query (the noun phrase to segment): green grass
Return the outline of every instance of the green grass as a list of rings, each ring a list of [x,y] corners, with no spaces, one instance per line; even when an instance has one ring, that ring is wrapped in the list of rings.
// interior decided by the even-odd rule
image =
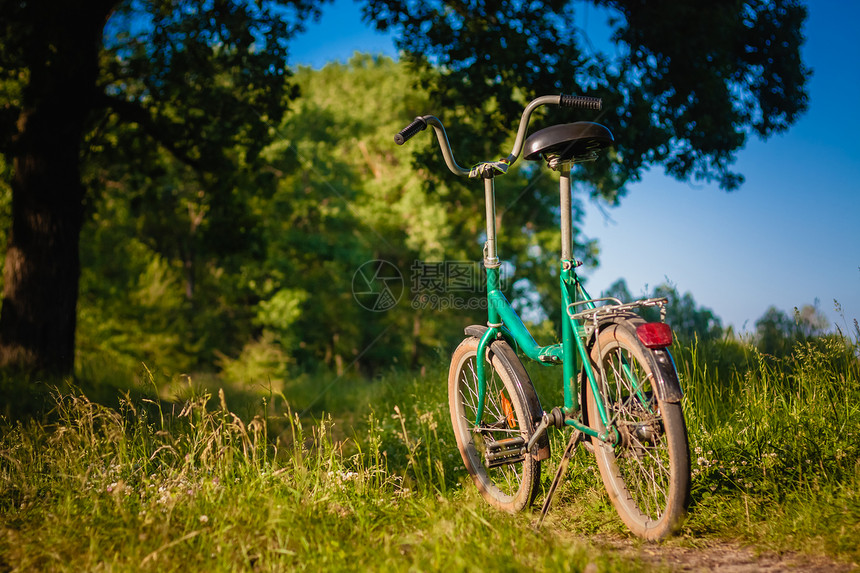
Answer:
[[[423,375],[393,371],[373,380],[317,374],[297,377],[274,390],[269,383],[252,388],[219,387],[217,380],[168,379],[144,369],[136,389],[105,407],[68,388],[56,391],[42,415],[20,421],[0,420],[0,570],[398,570],[499,570],[546,569],[616,571],[653,569],[597,549],[586,541],[589,535],[627,536],[602,487],[594,464],[585,450],[577,453],[540,534],[530,527],[537,514],[507,515],[488,509],[468,480],[456,450],[447,412],[445,365]],[[798,345],[791,357],[777,360],[733,341],[674,348],[686,392],[685,405],[694,468],[693,499],[689,520],[672,544],[695,544],[702,539],[732,539],[764,549],[807,552],[860,561],[860,375],[855,346],[839,338]],[[552,437],[554,456],[544,467],[542,486],[547,489],[565,440],[557,431]],[[535,383],[543,389],[553,382],[542,367]],[[557,401],[547,389],[544,407]]]
[[[716,378],[705,377],[704,365],[713,363],[710,356],[695,356],[695,347],[681,371],[687,380],[686,410],[694,468],[694,506],[687,529],[694,535],[716,534],[737,536],[750,542],[765,542],[775,549],[796,549],[841,555],[857,561],[860,556],[857,545],[860,535],[860,370],[856,353],[858,347],[836,337],[798,344],[791,356],[783,359],[752,353],[747,367]]]
[[[177,414],[166,415],[158,402],[136,405],[124,400],[120,409],[106,408],[74,394],[57,396],[54,423],[5,426],[2,441],[0,568],[18,570],[226,570],[251,568],[265,570],[511,570],[534,566],[579,571],[595,560],[599,570],[635,570],[635,564],[614,563],[611,558],[590,556],[586,546],[557,535],[539,536],[529,528],[530,515],[499,515],[488,508],[469,487],[447,492],[445,466],[428,454],[438,451],[429,440],[439,428],[433,416],[394,411],[383,422],[368,414],[360,441],[334,442],[330,417],[308,429],[289,411],[277,418],[262,413],[246,422],[230,412],[223,393],[216,397],[192,396]],[[265,438],[276,427],[272,441]]]

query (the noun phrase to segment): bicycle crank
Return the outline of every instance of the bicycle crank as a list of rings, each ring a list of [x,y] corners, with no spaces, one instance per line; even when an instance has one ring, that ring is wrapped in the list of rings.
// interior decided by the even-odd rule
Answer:
[[[531,452],[539,439],[546,432],[549,427],[563,428],[565,416],[560,408],[556,407],[549,413],[545,413],[541,421],[536,428],[528,442],[522,437],[514,437],[485,443],[485,461],[488,468],[492,468],[523,461],[527,452]]]

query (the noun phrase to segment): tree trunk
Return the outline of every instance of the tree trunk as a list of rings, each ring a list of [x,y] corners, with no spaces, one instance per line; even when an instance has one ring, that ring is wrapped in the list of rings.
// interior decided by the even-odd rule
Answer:
[[[417,310],[413,312],[412,346],[410,360],[410,366],[413,371],[416,368],[418,364],[420,353],[421,318],[421,313]]]
[[[83,189],[80,182],[77,153],[71,154],[58,143],[45,145],[34,142],[30,150],[14,157],[12,223],[5,263],[2,311],[0,315],[0,364],[63,374],[71,373],[74,363],[74,347],[79,274],[80,270],[78,249],[82,218]],[[29,135],[38,129],[28,125],[22,133]]]
[[[0,365],[62,375],[72,373],[74,366],[76,311],[80,265],[78,247],[83,218],[84,191],[79,164],[81,141],[94,98],[102,33],[111,2],[73,3],[60,1],[38,3],[39,11],[28,16],[30,29],[23,46],[29,72],[29,81],[23,92],[17,134],[13,139],[11,156],[14,173],[12,184],[12,221],[5,263],[2,309],[0,313]]]

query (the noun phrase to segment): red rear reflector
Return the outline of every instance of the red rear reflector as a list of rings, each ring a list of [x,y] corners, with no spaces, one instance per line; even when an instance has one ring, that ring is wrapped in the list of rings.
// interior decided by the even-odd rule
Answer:
[[[673,339],[672,330],[667,324],[653,322],[640,325],[636,330],[637,335],[642,344],[651,349],[669,347],[672,343]]]

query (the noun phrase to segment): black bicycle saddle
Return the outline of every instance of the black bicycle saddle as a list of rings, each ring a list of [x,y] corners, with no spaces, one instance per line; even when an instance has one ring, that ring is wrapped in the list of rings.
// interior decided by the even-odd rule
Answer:
[[[556,125],[539,130],[527,138],[524,145],[524,158],[528,160],[538,160],[542,157],[557,156],[562,161],[573,159],[585,159],[593,157],[598,151],[612,144],[614,139],[610,131],[602,125],[591,122],[575,122],[575,123]]]

